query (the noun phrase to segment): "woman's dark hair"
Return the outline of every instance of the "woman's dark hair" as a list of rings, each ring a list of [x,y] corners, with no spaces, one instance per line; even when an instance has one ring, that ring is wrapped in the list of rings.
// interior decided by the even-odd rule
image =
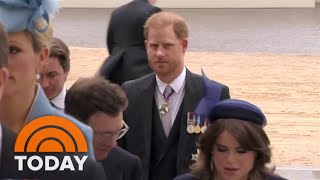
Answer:
[[[266,164],[271,162],[271,156],[270,141],[268,137],[262,127],[258,125],[251,122],[235,119],[219,119],[210,125],[207,129],[205,133],[201,135],[199,139],[197,144],[200,151],[199,159],[196,163],[191,166],[192,174],[202,180],[211,180],[215,175],[215,170],[211,163],[212,155],[212,151],[218,137],[225,131],[229,132],[233,137],[237,140],[241,147],[247,150],[256,152],[256,157],[253,168],[249,173],[249,180],[254,179],[261,178],[261,174],[272,174],[275,168],[267,168]]]

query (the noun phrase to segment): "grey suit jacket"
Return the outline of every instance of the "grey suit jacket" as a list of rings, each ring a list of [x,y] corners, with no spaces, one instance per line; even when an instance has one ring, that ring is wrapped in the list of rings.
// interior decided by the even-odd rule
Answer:
[[[126,82],[122,85],[127,95],[130,104],[124,114],[124,119],[130,128],[128,132],[119,143],[124,149],[140,157],[144,170],[144,179],[148,179],[150,169],[153,165],[150,164],[150,157],[153,114],[152,109],[154,101],[154,94],[156,83],[155,74],[150,74],[138,79]],[[187,172],[191,163],[191,154],[195,154],[197,152],[196,147],[197,134],[190,134],[186,132],[187,124],[187,112],[193,112],[195,109],[199,101],[204,95],[204,81],[201,76],[194,74],[187,70],[186,76],[185,95],[181,105],[182,111],[178,147],[178,153],[177,162],[169,162],[176,164],[176,175]],[[221,85],[223,87],[220,100],[230,98],[228,86]],[[166,152],[171,147],[168,145],[167,150],[164,150],[158,163],[166,156]]]

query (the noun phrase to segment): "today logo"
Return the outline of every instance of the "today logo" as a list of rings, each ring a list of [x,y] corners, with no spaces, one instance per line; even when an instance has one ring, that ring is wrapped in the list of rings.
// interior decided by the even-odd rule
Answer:
[[[15,154],[20,154],[14,156],[14,159],[18,161],[18,170],[22,171],[26,169],[25,166],[33,171],[38,171],[40,170],[51,171],[57,170],[62,171],[67,170],[76,171],[74,170],[83,171],[83,166],[88,156],[80,156],[79,154],[88,152],[87,142],[81,131],[77,126],[67,119],[56,116],[44,116],[36,119],[27,124],[21,131],[17,137],[14,149]],[[73,164],[76,163],[76,166]]]

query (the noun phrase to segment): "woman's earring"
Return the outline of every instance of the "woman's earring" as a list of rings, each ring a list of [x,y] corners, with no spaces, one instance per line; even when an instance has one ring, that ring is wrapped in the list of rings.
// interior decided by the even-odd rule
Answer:
[[[40,75],[38,71],[37,72],[35,76],[35,80],[38,81],[40,80]]]

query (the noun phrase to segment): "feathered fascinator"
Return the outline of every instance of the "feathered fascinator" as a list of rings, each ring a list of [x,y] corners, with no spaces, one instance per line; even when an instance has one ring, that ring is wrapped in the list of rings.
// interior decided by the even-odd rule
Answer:
[[[200,100],[195,110],[195,113],[201,115],[208,116],[209,113],[212,107],[218,102],[219,102],[222,89],[222,85],[216,82],[214,82],[207,78],[207,77],[202,69],[201,70],[203,79],[204,79],[205,90],[205,94]]]
[[[51,20],[55,14],[59,9],[59,0],[0,0],[0,21],[4,26],[7,32],[18,32],[26,30],[34,34],[46,32],[49,26],[50,26]]]

